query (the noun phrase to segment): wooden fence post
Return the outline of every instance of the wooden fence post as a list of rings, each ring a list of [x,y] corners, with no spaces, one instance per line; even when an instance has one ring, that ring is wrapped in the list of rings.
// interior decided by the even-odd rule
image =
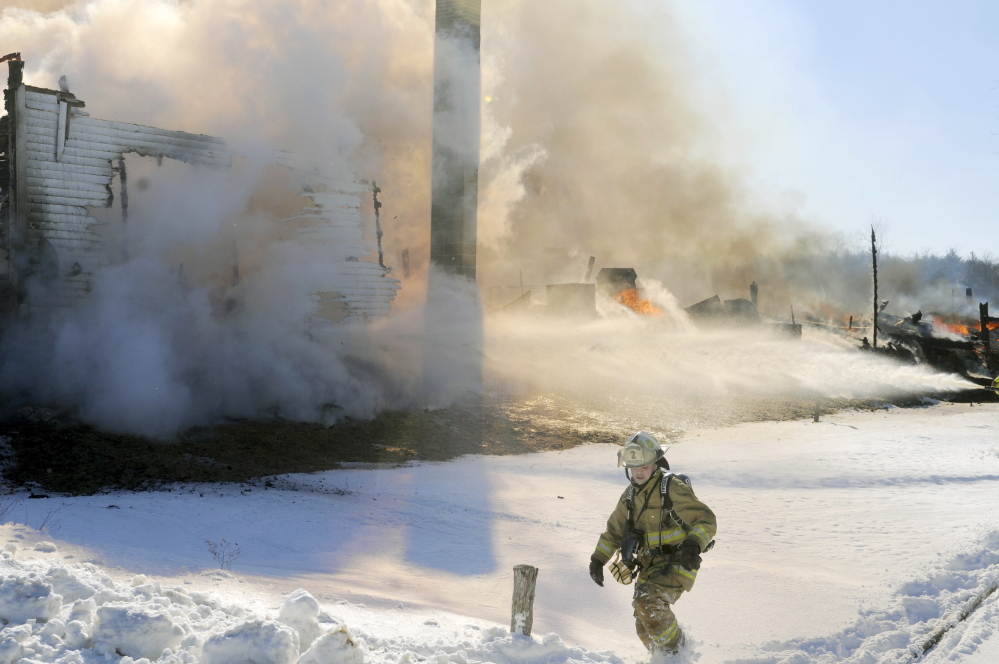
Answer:
[[[538,568],[528,565],[516,565],[514,569],[514,584],[511,619],[511,632],[515,634],[522,634],[530,637],[533,624],[533,606]]]

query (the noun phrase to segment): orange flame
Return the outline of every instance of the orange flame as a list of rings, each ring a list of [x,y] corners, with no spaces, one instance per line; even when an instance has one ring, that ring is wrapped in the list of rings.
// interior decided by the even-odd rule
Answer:
[[[946,332],[968,336],[972,334],[979,334],[981,329],[981,323],[969,325],[957,322],[949,322],[939,316],[934,316],[933,321],[933,326],[936,331],[941,332]],[[987,330],[994,330],[999,329],[999,322],[993,321],[986,324]]]
[[[664,311],[648,300],[640,298],[638,292],[638,288],[626,289],[619,292],[614,296],[615,300],[624,306],[639,314],[656,317],[660,317],[664,315]]]
[[[953,322],[949,322],[939,316],[933,316],[933,328],[937,331],[968,336],[970,333],[968,326],[961,323]]]

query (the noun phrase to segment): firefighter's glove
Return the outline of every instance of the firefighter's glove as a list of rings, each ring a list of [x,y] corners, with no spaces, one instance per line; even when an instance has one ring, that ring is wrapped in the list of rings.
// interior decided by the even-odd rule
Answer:
[[[590,559],[589,569],[589,573],[594,582],[599,586],[603,587],[604,578],[603,563],[595,557]]]
[[[679,547],[677,562],[683,566],[686,570],[691,571],[698,570],[701,563],[699,544],[691,539],[687,539]]]

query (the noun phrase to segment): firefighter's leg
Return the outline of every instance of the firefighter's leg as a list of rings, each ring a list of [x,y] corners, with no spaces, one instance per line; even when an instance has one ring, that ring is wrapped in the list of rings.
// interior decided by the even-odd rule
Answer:
[[[674,652],[678,649],[682,636],[681,631],[670,605],[676,602],[682,592],[682,588],[665,586],[657,583],[640,583],[636,589],[633,605],[635,610],[636,628],[639,637],[648,650],[652,653],[660,652],[665,653]]]
[[[653,647],[651,639],[641,618],[638,617],[636,612],[636,632],[645,647],[651,652]]]

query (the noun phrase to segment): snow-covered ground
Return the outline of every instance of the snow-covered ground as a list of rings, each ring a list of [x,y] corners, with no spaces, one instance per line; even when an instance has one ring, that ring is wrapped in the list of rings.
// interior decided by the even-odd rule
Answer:
[[[627,662],[643,660],[630,609],[630,590],[611,581],[600,589],[587,576],[587,560],[625,481],[611,445],[594,445],[558,452],[506,457],[476,457],[391,468],[364,467],[271,479],[271,485],[177,486],[168,491],[22,499],[6,516],[0,592],[0,664],[60,661],[72,664],[158,659],[166,664],[296,663],[368,662]],[[941,404],[934,407],[839,413],[814,422],[759,423],[690,432],[667,453],[675,470],[691,475],[696,492],[719,516],[718,544],[706,557],[696,586],[675,608],[693,643],[686,661],[800,664],[811,662],[907,662],[935,630],[954,624],[922,661],[972,664],[999,661],[999,592],[988,597],[961,623],[955,617],[999,582],[999,406]],[[533,639],[510,636],[508,630],[513,565],[534,564],[539,570]],[[223,540],[241,547],[228,572],[219,571],[206,542]]]

